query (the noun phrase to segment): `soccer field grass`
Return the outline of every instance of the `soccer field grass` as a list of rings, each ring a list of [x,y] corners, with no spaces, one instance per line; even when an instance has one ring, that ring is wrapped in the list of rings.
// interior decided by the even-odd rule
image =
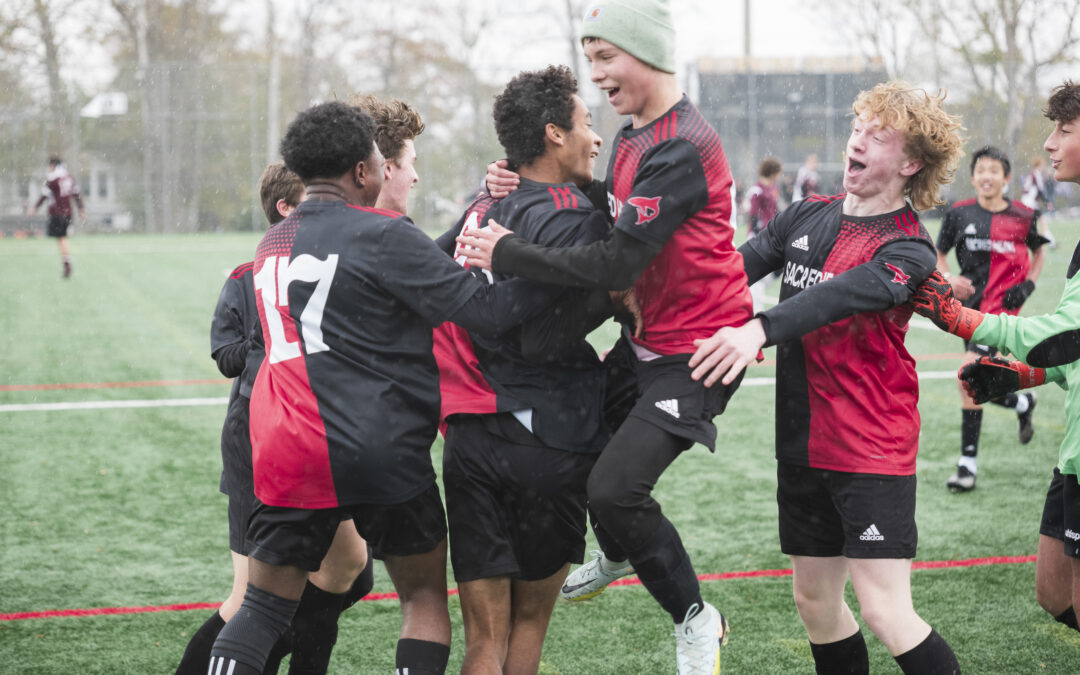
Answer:
[[[50,240],[0,240],[0,551],[0,673],[171,673],[191,634],[213,610],[166,610],[172,604],[221,602],[231,585],[224,497],[217,490],[220,469],[219,436],[229,387],[208,355],[210,315],[227,272],[251,257],[259,235],[75,237],[73,279],[62,281],[55,244]],[[955,496],[943,487],[959,453],[960,412],[953,373],[960,359],[961,342],[917,319],[907,340],[922,375],[920,410],[923,417],[918,472],[919,562],[969,561],[960,565],[916,570],[911,577],[916,609],[951,643],[966,673],[1080,673],[1080,635],[1054,622],[1034,601],[1034,563],[1015,561],[1034,555],[1043,496],[1064,432],[1063,393],[1053,384],[1040,389],[1034,441],[1019,447],[1014,414],[989,405],[984,416],[977,491]],[[679,529],[702,581],[703,596],[729,616],[733,633],[723,656],[725,673],[814,673],[808,643],[795,611],[776,528],[772,366],[754,366],[717,425],[720,433],[716,454],[695,447],[673,465],[657,486],[657,497]],[[590,602],[557,604],[543,655],[542,673],[673,673],[674,645],[671,623],[640,585],[614,587]],[[395,600],[362,601],[343,616],[331,673],[392,673],[399,614]],[[1060,295],[1080,223],[1054,223],[1061,248],[1050,252],[1042,279],[1023,314],[1051,311]],[[144,613],[18,618],[26,612],[151,607]],[[885,649],[864,627],[874,673],[900,673]],[[448,673],[460,669],[463,638],[457,599],[451,598],[454,643]],[[393,591],[382,565],[376,566],[376,594]],[[432,454],[437,471],[441,463],[441,441]]]

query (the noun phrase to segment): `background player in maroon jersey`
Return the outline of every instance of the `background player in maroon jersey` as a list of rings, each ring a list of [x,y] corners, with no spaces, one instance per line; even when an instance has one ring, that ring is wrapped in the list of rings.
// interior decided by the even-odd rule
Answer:
[[[64,278],[70,278],[72,270],[67,234],[72,218],[72,200],[76,203],[80,219],[85,224],[86,214],[77,182],[68,172],[60,157],[54,156],[48,160],[49,170],[40,198],[29,210],[29,215],[34,216],[38,208],[45,202],[49,201],[48,214],[47,235],[57,239],[62,261],[62,273]]]
[[[779,187],[777,181],[782,171],[782,165],[778,159],[770,156],[763,159],[759,165],[757,182],[748,191],[746,196],[747,210],[747,239],[751,238],[760,233],[777,214],[779,207]],[[751,285],[755,313],[764,307],[764,296],[767,289],[775,279],[777,275],[770,275]]]
[[[623,337],[606,359],[622,359],[636,370],[638,397],[626,419],[603,450],[589,478],[587,489],[594,530],[604,554],[571,573],[561,591],[568,600],[595,596],[612,580],[634,572],[675,623],[676,656],[679,672],[714,672],[719,666],[719,649],[726,639],[726,619],[704,600],[692,563],[675,528],[651,493],[665,469],[696,441],[712,449],[717,435],[712,419],[723,411],[738,381],[712,391],[691,380],[687,364],[695,338],[705,338],[721,326],[742,324],[751,314],[752,304],[740,258],[732,245],[734,186],[718,135],[682,92],[674,75],[674,31],[667,2],[658,0],[613,0],[589,6],[582,23],[583,43],[593,82],[602,89],[616,112],[630,117],[614,141],[606,188],[614,227],[609,239],[584,246],[550,248],[533,245],[492,222],[490,228],[461,235],[468,264],[551,283],[612,290],[633,288],[642,311],[643,335]],[[513,187],[516,177],[503,175],[491,191]]]
[[[435,351],[439,364],[445,434],[443,477],[450,534],[450,555],[459,590],[466,642],[462,673],[537,673],[550,614],[571,562],[583,561],[586,523],[585,482],[598,454],[610,435],[603,422],[604,368],[584,335],[611,315],[613,306],[607,292],[566,289],[544,314],[497,340],[485,340],[447,322],[435,330]],[[438,243],[448,254],[455,255],[455,236],[463,229],[481,228],[496,218],[527,240],[558,247],[600,240],[608,233],[607,220],[576,186],[590,183],[601,140],[591,129],[591,114],[577,93],[577,81],[566,66],[550,66],[541,71],[519,73],[495,99],[493,111],[496,132],[511,164],[521,174],[520,188],[499,201],[482,194]],[[478,269],[474,273],[483,280],[488,273]]]
[[[818,673],[868,673],[867,645],[843,595],[849,575],[864,619],[907,674],[959,673],[958,661],[947,643],[913,610],[909,571],[917,542],[915,519],[915,462],[919,434],[918,383],[913,360],[902,345],[913,306],[908,302],[920,283],[935,270],[934,246],[914,211],[938,204],[940,187],[952,179],[961,150],[960,121],[944,112],[941,99],[894,81],[860,94],[853,107],[855,116],[846,149],[845,196],[805,198],[778,216],[763,233],[740,247],[751,283],[770,271],[783,270],[781,302],[738,328],[723,328],[700,345],[690,364],[705,382],[732,382],[766,345],[777,345],[776,440],[780,542],[792,561],[794,600],[809,637]]]
[[[976,198],[957,201],[944,218],[937,240],[937,267],[949,281],[957,298],[967,306],[984,312],[1016,315],[1035,287],[1045,260],[1044,238],[1038,232],[1038,212],[1003,195],[1010,178],[1010,162],[1002,151],[988,145],[972,154],[971,181],[976,191]],[[967,491],[976,488],[976,461],[982,418],[982,406],[975,403],[958,382],[962,402],[961,455],[956,473],[948,479],[947,486],[954,491]],[[1029,443],[1034,431],[1032,418],[1036,400],[1035,393],[1012,393],[992,402],[1016,411],[1018,418],[1019,440],[1021,444]],[[965,353],[961,367],[980,357],[997,355],[994,348],[965,341]],[[961,273],[950,276],[947,254],[955,247]]]
[[[819,160],[816,154],[812,154],[807,156],[804,163],[798,170],[795,178],[793,182],[792,193],[792,202],[801,200],[819,193],[819,174],[817,170],[819,165]]]

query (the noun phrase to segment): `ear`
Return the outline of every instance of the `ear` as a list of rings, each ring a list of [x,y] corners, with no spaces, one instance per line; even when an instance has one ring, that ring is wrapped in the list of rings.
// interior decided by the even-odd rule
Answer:
[[[909,159],[905,161],[900,170],[900,174],[906,177],[912,176],[919,172],[923,167],[923,162]]]
[[[275,207],[277,211],[282,217],[287,217],[295,207],[290,204],[284,199],[280,199],[276,201]]]
[[[545,127],[545,140],[553,144],[560,147],[565,145],[566,141],[566,132],[556,124],[552,123],[548,123]]]

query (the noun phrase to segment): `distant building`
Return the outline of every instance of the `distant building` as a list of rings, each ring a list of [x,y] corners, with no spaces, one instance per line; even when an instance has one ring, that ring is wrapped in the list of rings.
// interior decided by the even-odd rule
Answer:
[[[838,192],[843,169],[842,156],[850,128],[851,105],[858,93],[888,79],[881,61],[857,57],[778,59],[751,58],[701,59],[690,79],[699,109],[719,133],[733,173],[742,184],[752,184],[761,158],[773,154],[782,160],[786,179],[790,179],[809,154],[816,154],[820,161],[820,191],[827,193]]]

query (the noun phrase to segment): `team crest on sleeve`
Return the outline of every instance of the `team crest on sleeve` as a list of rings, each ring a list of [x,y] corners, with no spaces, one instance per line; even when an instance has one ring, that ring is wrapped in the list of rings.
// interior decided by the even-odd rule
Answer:
[[[645,197],[632,197],[626,202],[637,209],[637,216],[636,225],[643,225],[655,219],[659,214],[661,196],[651,198]]]
[[[885,265],[890,271],[894,272],[894,278],[890,281],[897,284],[907,284],[910,280],[911,276],[907,274],[899,267],[890,263],[885,263]]]

